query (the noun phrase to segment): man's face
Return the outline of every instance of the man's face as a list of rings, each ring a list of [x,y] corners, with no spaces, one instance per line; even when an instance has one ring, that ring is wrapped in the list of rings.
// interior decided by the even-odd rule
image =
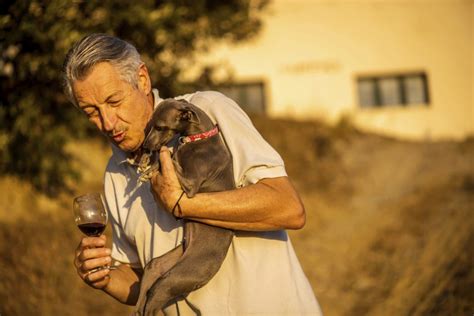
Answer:
[[[132,152],[138,149],[144,140],[144,130],[148,121],[151,117],[153,110],[153,99],[148,74],[144,65],[137,69],[139,80],[138,89],[121,79],[118,72],[110,63],[103,62],[94,66],[89,74],[82,80],[78,80],[73,83],[73,91],[78,105],[88,117],[91,122],[115,144],[124,151]]]

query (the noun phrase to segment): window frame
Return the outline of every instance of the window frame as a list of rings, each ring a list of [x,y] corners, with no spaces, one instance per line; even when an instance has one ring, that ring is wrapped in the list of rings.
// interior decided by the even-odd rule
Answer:
[[[213,88],[220,92],[233,99],[245,112],[249,114],[266,115],[267,113],[267,107],[268,107],[267,103],[266,84],[264,80],[253,80],[249,81],[239,81],[222,84]],[[250,110],[255,109],[241,102],[237,98],[237,100],[227,93],[225,90],[228,90],[237,88],[237,95],[240,95],[242,92],[241,88],[253,87],[258,86],[261,93],[261,112],[255,111]]]
[[[383,74],[357,75],[355,79],[356,83],[356,90],[359,109],[365,109],[395,107],[407,107],[419,105],[430,106],[431,103],[428,76],[426,72],[422,71],[410,72]],[[409,78],[420,78],[422,81],[422,91],[425,101],[416,103],[408,102],[408,93],[405,80]],[[384,103],[382,93],[381,82],[388,79],[396,79],[399,99],[400,99],[400,103]],[[374,85],[372,97],[374,104],[363,104],[360,89],[361,82],[369,82]]]

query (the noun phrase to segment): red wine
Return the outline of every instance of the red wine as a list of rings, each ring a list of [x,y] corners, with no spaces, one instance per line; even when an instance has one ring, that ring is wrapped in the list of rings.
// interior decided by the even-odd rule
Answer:
[[[97,237],[101,235],[104,230],[106,226],[102,223],[86,223],[84,224],[79,224],[78,226],[81,231],[88,236],[92,236]]]

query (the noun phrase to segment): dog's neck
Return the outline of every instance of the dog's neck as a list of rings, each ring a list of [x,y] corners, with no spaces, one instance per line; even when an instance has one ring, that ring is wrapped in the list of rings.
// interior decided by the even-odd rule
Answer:
[[[181,134],[183,135],[181,136],[187,136],[196,134],[204,132],[212,128],[212,126],[208,127],[201,124],[190,122],[190,123],[186,125]]]

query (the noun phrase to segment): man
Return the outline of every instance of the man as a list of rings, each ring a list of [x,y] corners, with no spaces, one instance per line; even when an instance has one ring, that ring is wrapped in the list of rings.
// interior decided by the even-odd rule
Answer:
[[[105,247],[105,237],[84,237],[77,248],[74,263],[80,277],[93,288],[101,289],[124,304],[134,305],[138,297],[140,277],[146,263],[174,248],[182,241],[182,222],[175,219],[170,213],[182,191],[167,148],[161,148],[160,155],[162,170],[154,175],[150,183],[139,183],[136,168],[127,159],[140,147],[145,137],[144,130],[154,110],[162,101],[157,90],[152,88],[148,71],[135,48],[125,41],[103,34],[91,34],[75,44],[67,55],[64,68],[66,91],[72,102],[82,110],[93,124],[111,140],[113,152],[105,172],[104,189],[113,231],[112,249]],[[234,102],[217,92],[198,92],[180,97],[200,107],[219,125],[225,141],[233,156],[235,181],[238,189],[223,192],[201,193],[190,199],[185,196],[179,201],[183,217],[235,230],[235,236],[221,269],[206,286],[189,294],[186,299],[164,309],[167,315],[279,315],[319,315],[320,311],[310,286],[299,264],[285,229],[300,229],[305,223],[304,209],[299,197],[289,180],[280,157],[255,129],[248,118]],[[94,271],[94,269],[111,263],[119,267],[115,270]]]

